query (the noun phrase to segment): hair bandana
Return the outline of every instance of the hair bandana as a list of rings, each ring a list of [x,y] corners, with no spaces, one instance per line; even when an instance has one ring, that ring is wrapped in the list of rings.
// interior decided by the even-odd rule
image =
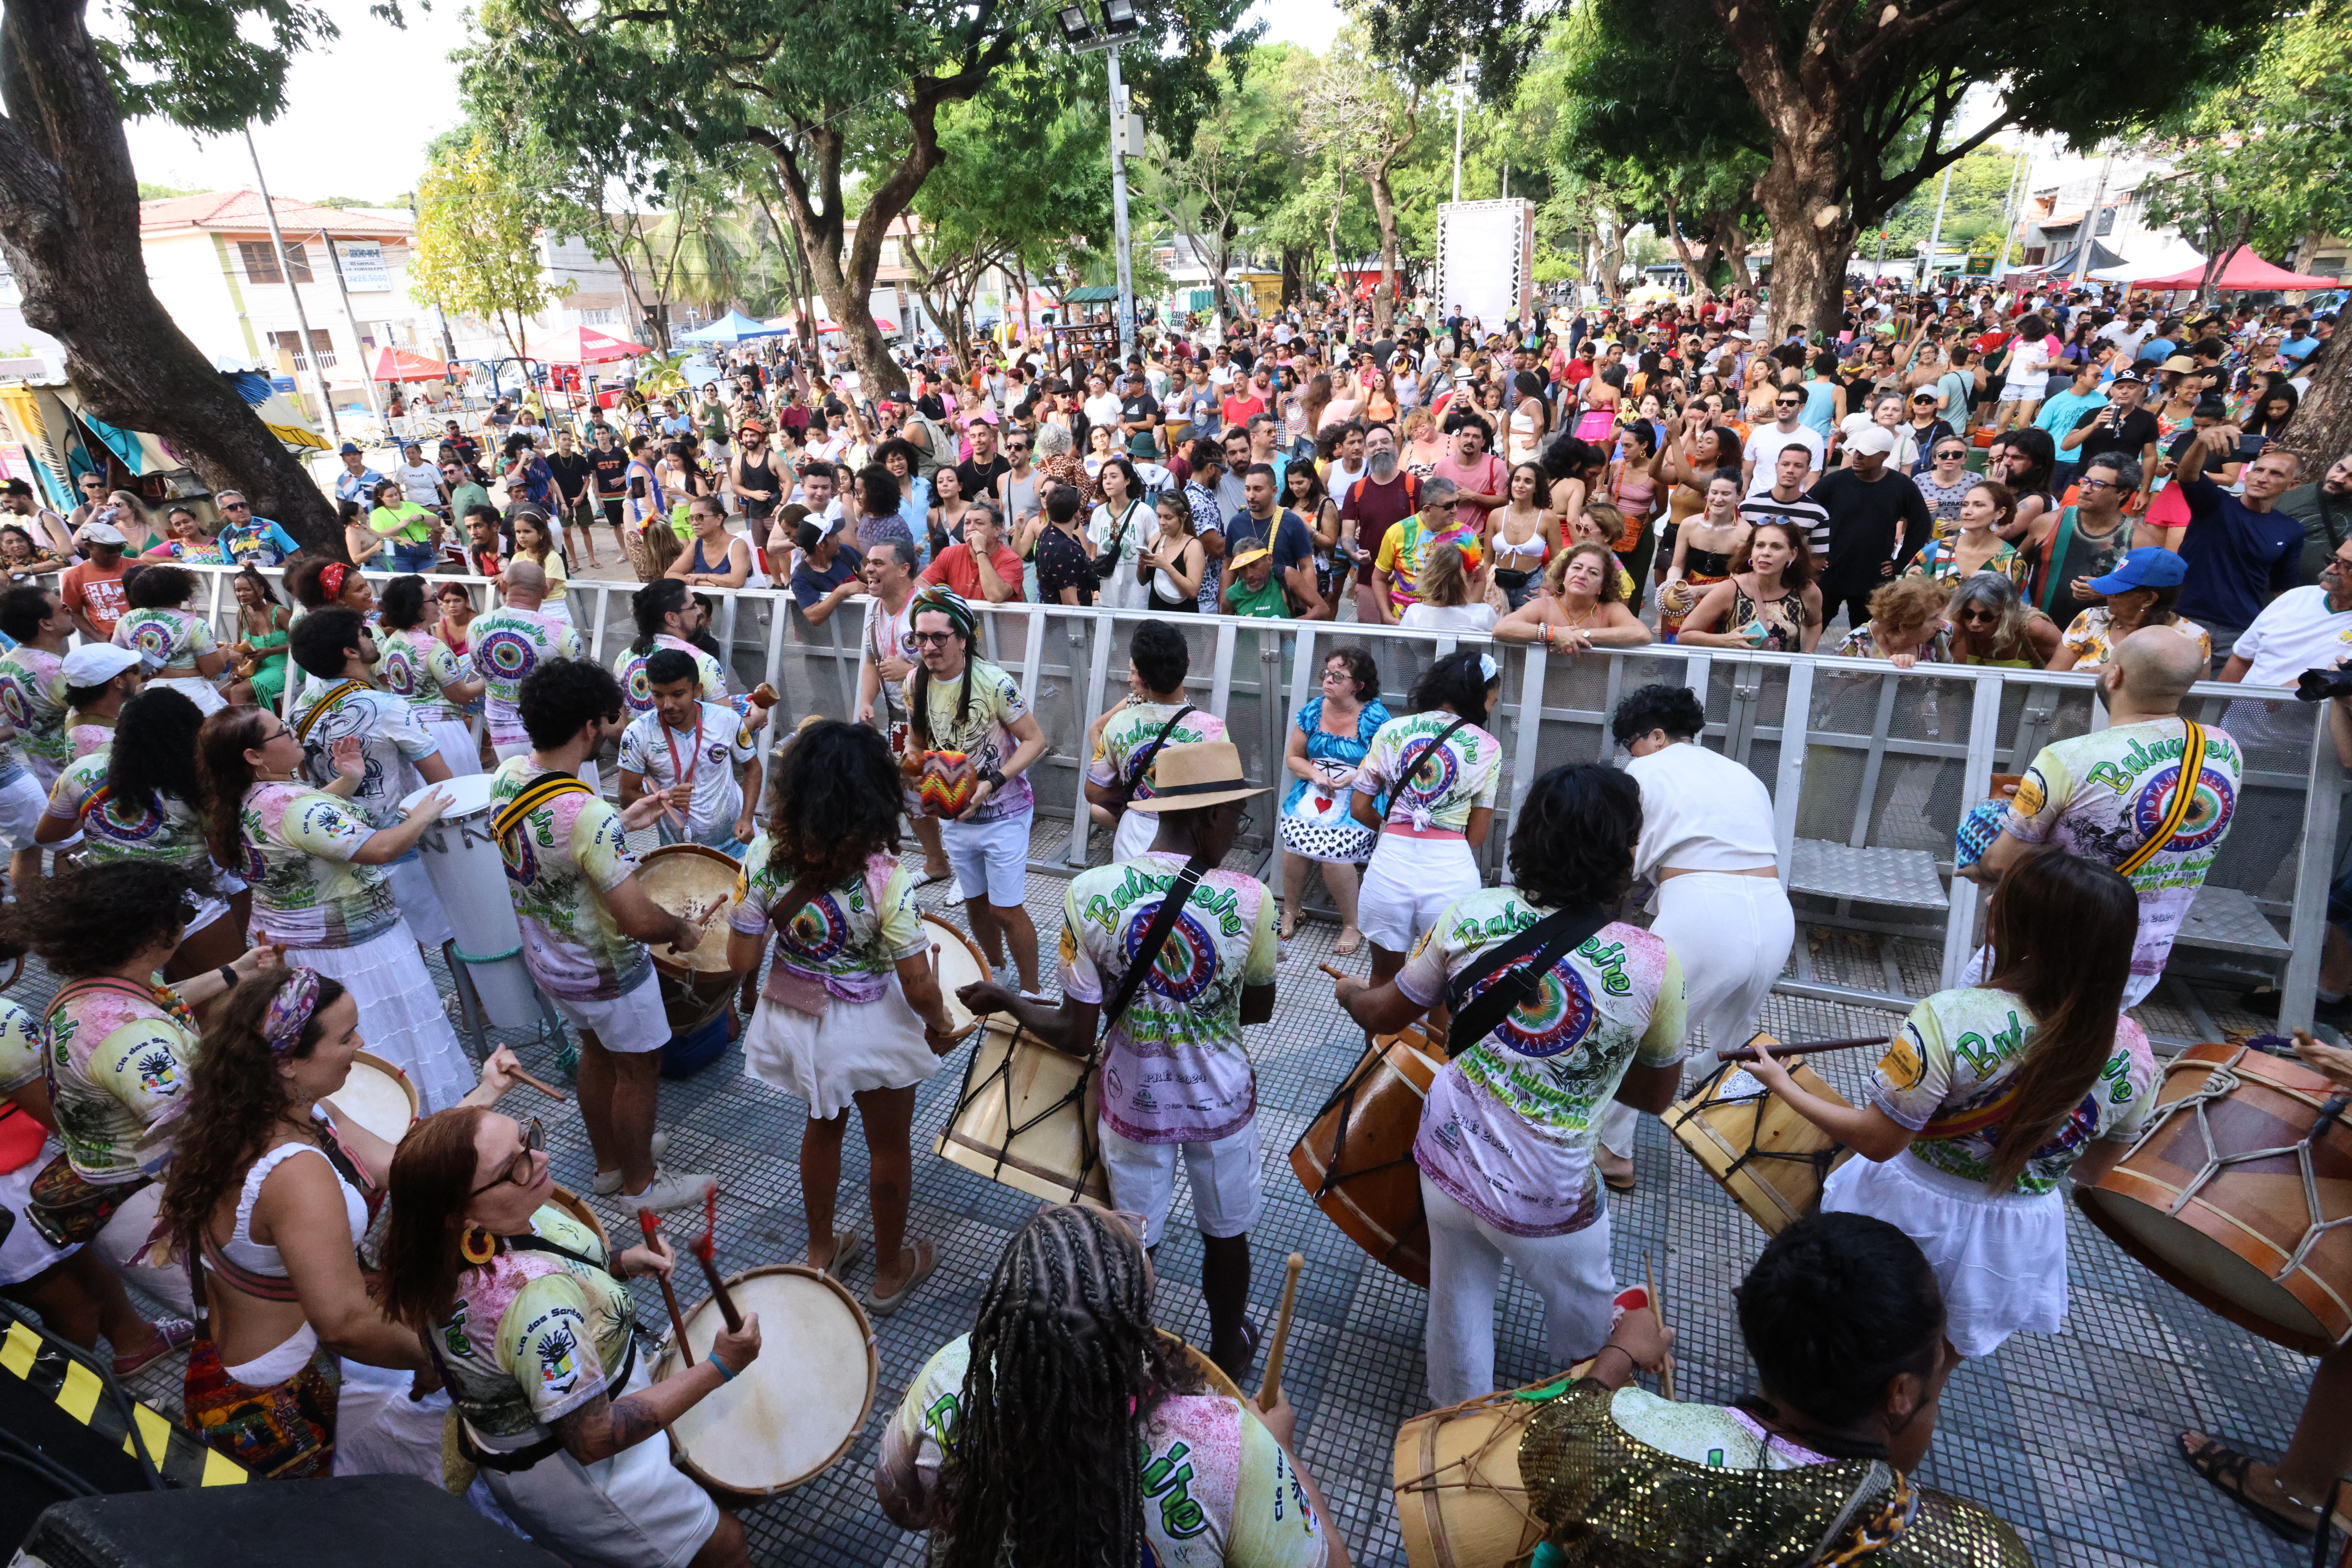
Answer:
[[[331,602],[339,599],[350,570],[341,563],[329,563],[320,571],[319,580],[325,599]]]
[[[1499,677],[1499,668],[1492,657],[1482,653],[1479,657],[1479,664],[1482,680],[1490,684],[1497,680]]]
[[[317,1009],[320,988],[318,974],[306,969],[292,969],[271,1000],[261,1026],[261,1034],[274,1054],[282,1054],[295,1047],[306,1024]]]
[[[911,626],[915,616],[927,612],[942,614],[968,641],[975,636],[977,621],[970,604],[952,589],[942,584],[932,584],[917,594],[910,604],[908,625]]]

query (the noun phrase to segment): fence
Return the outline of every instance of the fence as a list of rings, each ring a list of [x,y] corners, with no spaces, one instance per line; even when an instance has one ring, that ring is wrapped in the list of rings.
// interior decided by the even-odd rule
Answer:
[[[1573,657],[1453,634],[1353,624],[1175,616],[1192,650],[1192,700],[1224,717],[1250,780],[1277,792],[1255,812],[1244,837],[1274,872],[1273,812],[1290,779],[1281,761],[1293,715],[1316,693],[1321,660],[1338,645],[1364,647],[1380,667],[1382,700],[1400,713],[1415,676],[1465,642],[1490,648],[1503,667],[1502,692],[1487,726],[1505,743],[1504,776],[1481,867],[1492,881],[1503,876],[1509,830],[1534,779],[1552,766],[1612,758],[1606,717],[1622,694],[1652,680],[1681,683],[1701,697],[1709,721],[1706,742],[1754,771],[1772,795],[1781,876],[1808,932],[1842,934],[1870,950],[1858,980],[1851,952],[1818,973],[1811,941],[1801,940],[1784,992],[1895,1010],[1928,991],[1955,984],[1981,937],[1974,885],[1951,879],[1955,831],[1965,810],[1991,795],[1991,774],[2022,773],[2042,745],[2105,726],[2094,676],[1937,664],[1900,670],[1882,661],[1658,646]],[[2340,837],[2345,776],[2327,737],[2324,705],[2299,704],[2287,691],[2206,683],[2195,687],[2183,712],[2231,733],[2245,757],[2234,822],[2175,946],[2164,993],[2199,1038],[2218,1034],[2189,983],[2272,984],[2284,993],[2280,1026],[2308,1026]],[[980,653],[1017,678],[1048,742],[1032,774],[1038,800],[1032,868],[1066,876],[1087,864],[1088,813],[1083,792],[1087,725],[1124,689],[1127,636],[1150,612],[1029,605],[980,605]],[[769,681],[784,699],[763,742],[772,747],[803,714],[855,717],[868,598],[852,598],[822,625],[811,625],[786,592],[720,593],[713,631],[740,687]],[[607,666],[634,637],[629,583],[572,582],[568,603],[589,655]],[[211,578],[209,607],[221,628],[235,616],[227,568],[195,568]]]

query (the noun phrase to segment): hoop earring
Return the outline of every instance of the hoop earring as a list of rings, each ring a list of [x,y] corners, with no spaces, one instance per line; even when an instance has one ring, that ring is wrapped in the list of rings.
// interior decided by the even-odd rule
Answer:
[[[478,1268],[487,1265],[495,1258],[497,1251],[496,1238],[480,1226],[467,1226],[461,1237],[460,1247],[461,1258],[469,1265]]]

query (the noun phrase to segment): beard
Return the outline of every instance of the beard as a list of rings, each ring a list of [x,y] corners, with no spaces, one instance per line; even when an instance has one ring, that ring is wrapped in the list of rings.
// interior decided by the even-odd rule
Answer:
[[[1367,471],[1375,479],[1384,483],[1392,477],[1398,468],[1397,454],[1388,449],[1369,455],[1366,461]]]

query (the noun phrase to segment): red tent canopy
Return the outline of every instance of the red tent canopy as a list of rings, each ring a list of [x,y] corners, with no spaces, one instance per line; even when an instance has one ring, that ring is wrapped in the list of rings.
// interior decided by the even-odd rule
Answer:
[[[2212,283],[2217,289],[2236,290],[2267,289],[2288,290],[2326,289],[2341,287],[2341,279],[2292,273],[2261,259],[2249,247],[2241,247],[2227,256]],[[2165,277],[2131,279],[2130,288],[2155,289],[2200,288],[2205,281],[2201,266]]]
[[[551,363],[578,364],[602,363],[650,353],[646,347],[592,327],[581,326],[565,331],[554,339],[530,348],[530,357]]]
[[[368,363],[368,379],[380,382],[416,382],[448,379],[448,366],[441,361],[427,359],[408,350],[388,346],[378,349]]]

